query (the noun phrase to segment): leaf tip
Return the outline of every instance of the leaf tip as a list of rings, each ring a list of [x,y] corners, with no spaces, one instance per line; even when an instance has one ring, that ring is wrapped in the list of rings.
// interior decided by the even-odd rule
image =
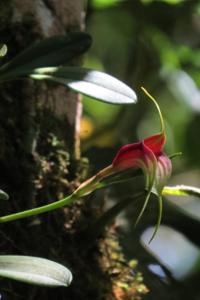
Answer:
[[[7,193],[0,189],[0,200],[8,200],[9,199],[9,195]]]

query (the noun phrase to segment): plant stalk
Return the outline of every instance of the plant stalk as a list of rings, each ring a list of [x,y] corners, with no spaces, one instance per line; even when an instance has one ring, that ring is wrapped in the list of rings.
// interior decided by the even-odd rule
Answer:
[[[8,215],[0,217],[0,223],[3,223],[13,221],[20,219],[25,218],[36,215],[48,212],[70,204],[79,198],[77,196],[75,193],[72,193],[72,194],[60,200],[46,205],[28,210],[23,211],[21,212],[15,213]]]

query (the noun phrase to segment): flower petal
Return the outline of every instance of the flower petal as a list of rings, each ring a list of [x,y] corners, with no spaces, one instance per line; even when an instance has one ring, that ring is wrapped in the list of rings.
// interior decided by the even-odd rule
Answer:
[[[171,175],[172,170],[172,166],[171,161],[167,155],[163,153],[162,153],[158,156],[157,157],[157,166],[156,173],[155,182],[154,186],[159,195],[161,195],[163,189],[166,184],[167,181]]]
[[[141,218],[146,208],[149,201],[150,195],[155,181],[157,166],[157,161],[156,157],[151,149],[148,148],[143,141],[141,142],[127,145],[122,147],[117,154],[112,163],[113,167],[113,168],[116,172],[125,170],[129,168],[141,168],[145,176],[146,184],[145,182],[145,187],[147,191],[147,192],[144,203],[135,223],[135,225],[137,225]]]
[[[156,134],[145,139],[144,138],[144,142],[145,146],[149,148],[156,156],[162,152],[164,146],[166,141],[166,137],[164,133],[160,132],[162,133]]]
[[[142,158],[144,154],[143,153],[143,143],[141,142],[137,142],[139,143],[129,144],[124,146],[120,148],[115,157],[112,163],[116,170],[117,169],[118,171],[122,171],[129,168],[133,167],[137,167],[136,162],[136,160]]]
[[[149,242],[149,243],[152,241],[156,234],[159,228],[161,222],[162,214],[162,191],[167,181],[171,174],[172,168],[171,160],[168,157],[168,156],[163,153],[161,153],[161,154],[157,156],[157,166],[155,180],[152,192],[154,191],[156,194],[158,198],[158,205],[159,209],[157,222],[152,236]]]
[[[145,175],[146,179],[146,188],[149,189],[151,185],[153,185],[154,180],[156,172],[157,165],[156,158],[153,152],[145,145],[143,141],[137,143],[125,145],[119,150],[112,163],[114,170],[118,172],[126,170],[130,168],[141,168],[143,171]]]

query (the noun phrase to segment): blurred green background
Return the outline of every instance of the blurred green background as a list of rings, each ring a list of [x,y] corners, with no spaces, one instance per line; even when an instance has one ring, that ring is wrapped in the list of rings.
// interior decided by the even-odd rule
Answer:
[[[93,36],[93,45],[85,60],[85,66],[104,71],[122,80],[135,90],[138,96],[138,104],[123,107],[94,102],[88,98],[83,98],[83,104],[84,110],[81,130],[83,155],[89,157],[93,172],[109,164],[120,146],[125,144],[134,142],[159,131],[159,119],[155,108],[142,92],[140,87],[144,86],[158,101],[165,119],[167,131],[167,142],[165,150],[169,155],[181,151],[183,156],[173,159],[173,175],[168,184],[185,184],[200,187],[200,48],[200,1],[186,0],[92,0],[87,2],[86,15],[86,31]],[[200,233],[200,199],[190,198],[176,198],[164,200],[165,206],[163,225],[154,241],[149,245],[147,241],[152,229],[148,226],[155,224],[156,204],[152,204],[150,211],[142,220],[142,224],[137,230],[133,229],[134,215],[130,210],[119,219],[122,243],[125,253],[129,258],[134,257],[138,258],[140,267],[143,271],[145,281],[150,290],[144,299],[200,299]],[[110,198],[117,202],[122,194],[130,194],[132,187],[124,185],[110,191]]]

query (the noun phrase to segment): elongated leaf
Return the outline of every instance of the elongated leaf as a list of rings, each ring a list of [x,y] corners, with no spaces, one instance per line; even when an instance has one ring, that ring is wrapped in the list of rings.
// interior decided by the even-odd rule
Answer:
[[[163,195],[180,196],[191,196],[195,197],[200,198],[200,188],[194,187],[192,186],[178,185],[176,186],[165,186],[162,193]]]
[[[8,200],[9,199],[9,195],[7,193],[0,189],[0,200]]]
[[[0,44],[0,57],[2,57],[6,55],[7,51],[7,46],[4,44]]]
[[[70,271],[65,267],[59,264],[49,260],[37,257],[25,256],[6,255],[2,255],[0,258],[0,276],[20,281],[27,283],[32,284],[47,286],[53,287],[60,286],[69,286],[72,280],[72,275]]]
[[[96,99],[106,102],[114,104],[131,104],[137,102],[137,97],[134,91],[125,84],[119,80],[105,73],[93,70],[83,68],[75,67],[60,67],[58,68],[44,68],[36,69],[33,74],[30,75],[32,79],[42,80],[46,79],[60,83],[67,86],[77,92],[79,92]]]
[[[34,44],[29,48],[24,51],[14,58],[9,62],[0,68],[0,79],[8,80],[31,72],[33,69],[38,68],[51,66],[52,67],[59,66],[65,64],[75,57],[83,53],[90,47],[91,43],[91,38],[88,34],[81,32],[77,32],[75,33],[70,33],[65,36],[55,36],[41,41]]]

